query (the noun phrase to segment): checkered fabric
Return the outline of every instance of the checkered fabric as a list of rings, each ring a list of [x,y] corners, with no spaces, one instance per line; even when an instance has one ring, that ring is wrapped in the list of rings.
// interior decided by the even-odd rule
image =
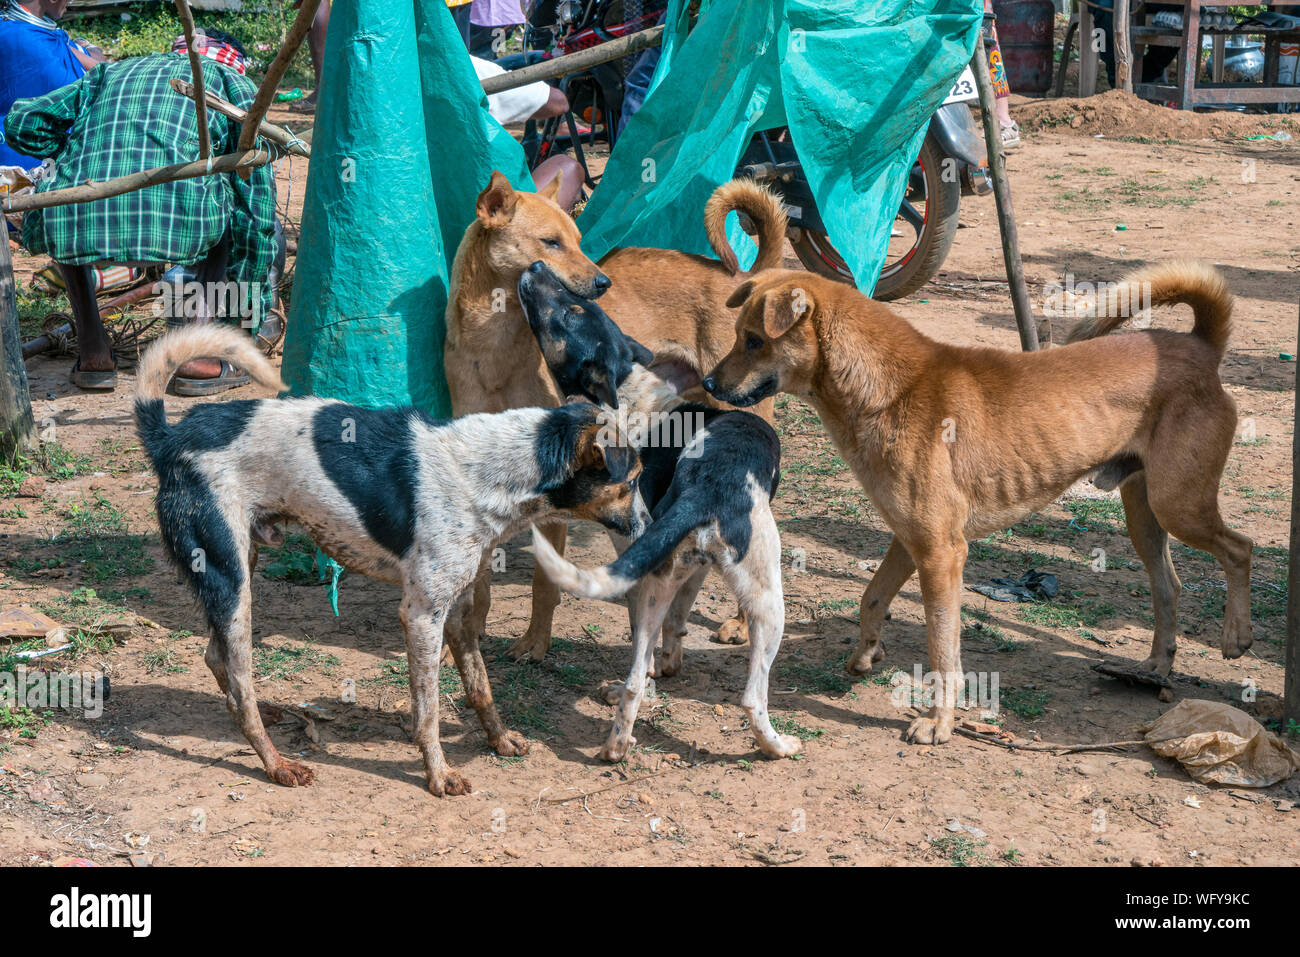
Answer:
[[[58,261],[73,264],[153,262],[187,264],[197,262],[228,233],[232,242],[228,280],[243,283],[246,295],[260,283],[261,317],[267,315],[273,300],[267,277],[274,255],[275,182],[270,165],[252,170],[248,183],[231,173],[170,182],[93,202],[30,211],[23,220],[23,244],[34,253],[47,253]],[[197,124],[193,102],[169,88],[171,78],[191,79],[189,60],[184,54],[158,54],[97,66],[78,81],[41,97],[17,101],[5,121],[7,143],[24,155],[55,158],[56,176],[40,184],[40,191],[105,180],[156,167],[198,160]],[[207,90],[237,106],[247,109],[257,92],[251,81],[207,59],[201,61]],[[239,125],[210,109],[208,115],[213,155],[237,151]]]

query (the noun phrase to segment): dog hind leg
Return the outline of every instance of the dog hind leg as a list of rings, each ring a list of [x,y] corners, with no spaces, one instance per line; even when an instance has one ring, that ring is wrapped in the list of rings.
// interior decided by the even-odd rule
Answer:
[[[245,575],[235,613],[226,622],[213,622],[213,634],[205,659],[225,692],[227,708],[249,742],[262,760],[268,775],[273,782],[290,787],[311,784],[315,776],[314,771],[306,765],[284,759],[277,751],[266,732],[254,690],[252,652],[251,609],[251,591],[247,575]]]
[[[1148,501],[1145,474],[1137,474],[1120,487],[1129,534],[1136,551],[1146,567],[1151,584],[1155,622],[1151,654],[1138,668],[1164,675],[1169,674],[1176,653],[1177,609],[1181,586],[1171,560],[1167,533],[1157,520]]]
[[[865,674],[871,671],[872,666],[883,659],[885,650],[880,638],[882,626],[894,598],[913,573],[916,567],[911,555],[896,536],[891,542],[883,559],[863,593],[860,608],[860,639],[846,666],[850,674]]]
[[[661,675],[670,677],[679,673],[682,665],[683,657],[683,647],[682,640],[686,633],[686,623],[695,600],[708,572],[706,564],[689,576],[681,585],[673,598],[662,627],[662,653],[659,671]]]
[[[672,601],[685,575],[671,565],[663,574],[653,573],[642,579],[637,607],[637,619],[633,628],[633,662],[617,706],[615,718],[606,741],[598,755],[603,761],[617,762],[623,760],[635,742],[632,731],[645,688],[647,676],[652,666],[655,647],[659,633]]]

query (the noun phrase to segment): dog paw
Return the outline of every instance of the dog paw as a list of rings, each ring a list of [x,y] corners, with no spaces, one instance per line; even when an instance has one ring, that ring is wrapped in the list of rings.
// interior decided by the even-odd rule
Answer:
[[[1225,620],[1221,641],[1221,648],[1224,659],[1234,659],[1242,656],[1253,643],[1252,629],[1249,620],[1242,622]]]
[[[729,644],[745,644],[749,641],[747,622],[737,617],[732,617],[721,623],[713,639],[718,643]]]
[[[1153,654],[1134,667],[1136,671],[1142,671],[1162,675],[1168,675],[1172,667],[1173,656],[1163,656]]]
[[[284,760],[276,767],[268,770],[268,775],[272,781],[279,785],[288,787],[307,786],[313,783],[316,774],[309,766],[296,762]]]
[[[683,656],[679,647],[676,653],[662,658],[653,675],[648,677],[672,677],[678,674],[682,668]]]
[[[522,734],[514,731],[507,730],[496,740],[491,742],[492,749],[499,757],[508,757],[521,756],[528,753],[530,746]]]
[[[913,743],[926,745],[947,743],[951,738],[953,731],[953,718],[950,714],[938,718],[930,717],[922,717],[915,719],[909,727],[906,736],[907,740]]]
[[[467,795],[472,792],[472,787],[468,779],[454,770],[446,769],[439,775],[431,775],[428,780],[428,790],[436,797]]]
[[[795,736],[777,734],[774,742],[759,741],[760,751],[769,758],[787,758],[799,753],[802,747],[802,741]]]
[[[877,642],[864,648],[860,643],[846,663],[846,670],[849,674],[858,675],[864,675],[870,673],[874,665],[885,658],[885,648],[883,642]]]
[[[625,741],[608,742],[599,751],[598,756],[601,760],[612,763],[617,763],[625,760],[631,748],[635,746],[636,740],[633,736]]]
[[[515,641],[509,648],[507,652],[514,660],[540,662],[545,657],[551,642],[551,634],[539,635],[534,635],[530,631]]]

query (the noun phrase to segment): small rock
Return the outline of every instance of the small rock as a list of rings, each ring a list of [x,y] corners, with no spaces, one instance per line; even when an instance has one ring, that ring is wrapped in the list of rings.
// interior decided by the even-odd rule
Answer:
[[[84,787],[103,787],[109,785],[109,779],[107,775],[96,773],[76,774],[76,780],[78,784]]]
[[[33,475],[24,480],[20,485],[17,491],[18,497],[29,498],[41,498],[46,488],[47,482],[46,477]]]

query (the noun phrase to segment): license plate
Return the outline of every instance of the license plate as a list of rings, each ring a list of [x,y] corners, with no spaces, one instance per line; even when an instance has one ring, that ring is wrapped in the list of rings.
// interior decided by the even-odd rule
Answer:
[[[971,67],[967,65],[951,88],[949,94],[943,102],[944,105],[978,100],[979,95],[975,83],[975,79]]]

